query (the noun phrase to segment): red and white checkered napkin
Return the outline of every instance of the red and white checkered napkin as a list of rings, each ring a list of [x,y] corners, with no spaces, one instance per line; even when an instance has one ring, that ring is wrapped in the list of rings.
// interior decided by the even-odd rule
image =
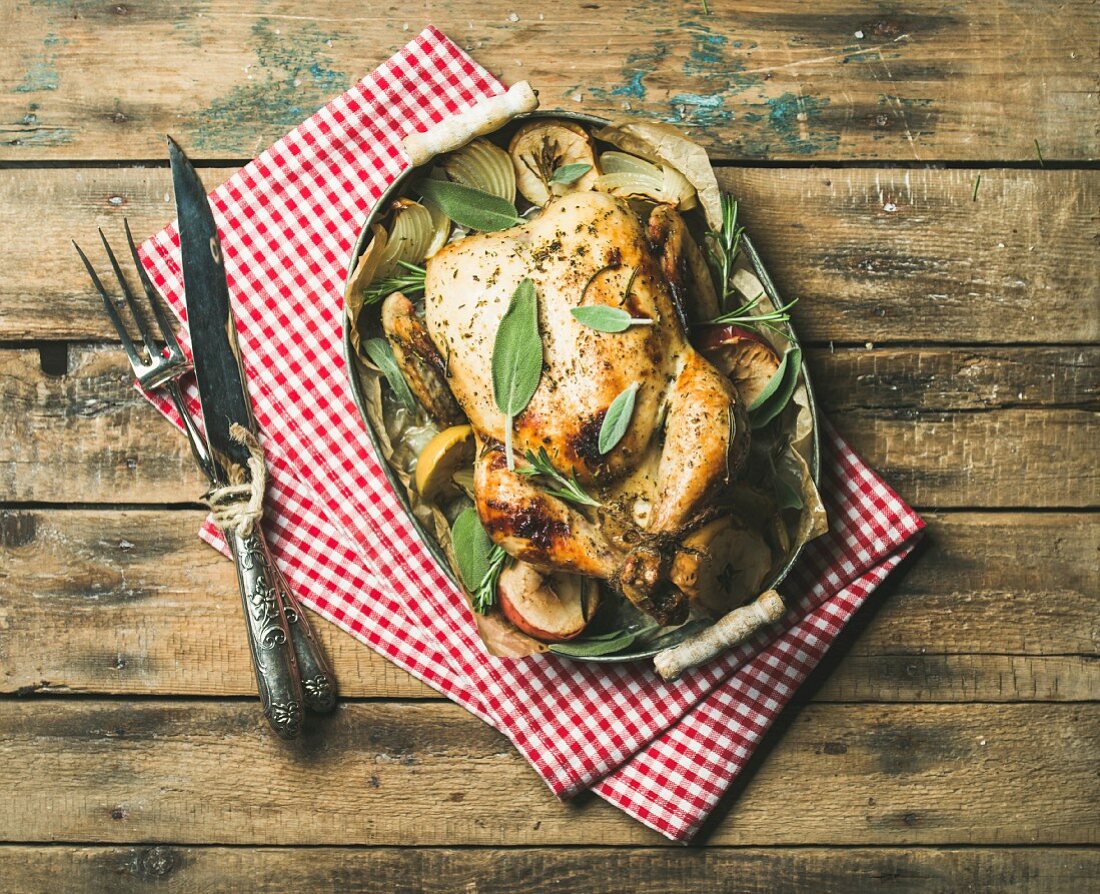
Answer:
[[[579,664],[549,656],[507,661],[488,656],[478,638],[464,598],[434,564],[386,481],[351,395],[341,348],[342,286],[352,246],[369,208],[406,165],[399,139],[504,88],[439,32],[430,27],[370,75],[308,119],[209,196],[219,226],[250,390],[271,473],[266,524],[277,560],[304,603],[506,734],[556,794],[565,798],[587,788],[674,840],[689,839],[748,758],[755,744],[855,610],[913,547],[921,520],[829,430],[824,431],[823,492],[833,524],[830,534],[814,542],[784,589],[790,610],[784,622],[673,685],[661,682],[646,663],[612,667]],[[143,262],[174,310],[184,318],[177,231],[173,225],[144,243]],[[220,533],[208,523],[201,536],[224,552]]]

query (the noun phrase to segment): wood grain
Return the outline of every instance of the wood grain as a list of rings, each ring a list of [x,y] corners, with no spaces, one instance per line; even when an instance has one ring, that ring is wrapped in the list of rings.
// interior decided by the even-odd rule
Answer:
[[[0,501],[164,503],[194,501],[205,489],[183,440],[129,386],[126,361],[120,349],[72,346],[66,376],[46,376],[36,350],[0,349]],[[1089,507],[1100,504],[1100,471],[1089,459],[1100,432],[1100,423],[1091,394],[1083,393],[1078,405],[1041,408],[1011,406],[979,412],[959,412],[901,406],[884,409],[878,396],[871,397],[871,406],[823,407],[837,427],[909,501],[925,507]],[[1066,369],[1086,383],[1096,375],[1092,361],[1078,364],[1079,351],[1069,348],[1051,368],[1051,375]],[[860,350],[819,354],[818,378],[829,379],[831,364],[854,357],[857,365],[868,362]],[[1006,384],[994,374],[971,379],[977,394],[994,395]],[[913,353],[906,365],[917,368],[910,387],[921,392],[920,352]],[[905,369],[895,353],[896,370]]]
[[[787,296],[801,298],[794,317],[802,339],[819,343],[1083,343],[1100,339],[1100,270],[1086,262],[1100,236],[1094,211],[1100,202],[1100,171],[985,171],[977,201],[971,201],[975,171],[920,169],[730,169],[722,172],[723,184],[742,200],[742,216],[779,288]],[[167,169],[79,169],[0,170],[0,225],[7,236],[0,244],[0,268],[18,273],[0,279],[0,340],[47,339],[114,339],[100,301],[70,245],[71,237],[102,262],[95,226],[120,242],[124,216],[138,234],[153,233],[174,217]],[[222,167],[202,169],[205,184],[213,188],[236,169]],[[36,209],[33,223],[28,220],[27,208]]]
[[[73,510],[0,510],[0,631],[0,693],[100,693],[158,695],[252,696],[255,691],[242,633],[231,565],[194,536],[203,512]],[[823,701],[1074,701],[1100,697],[1100,631],[1096,597],[1100,582],[1100,519],[1095,515],[949,513],[929,517],[928,548],[896,584],[874,600],[856,626],[864,628],[814,697]],[[430,698],[436,694],[336,628],[318,619],[317,626],[345,697]]]
[[[571,0],[541,14],[534,5],[462,0],[417,9],[393,2],[365,5],[342,0],[304,9],[298,3],[220,0],[139,4],[19,4],[7,15],[5,52],[0,60],[0,157],[8,159],[162,159],[162,133],[171,132],[200,158],[250,158],[403,45],[431,21],[507,83],[529,78],[545,106],[671,121],[691,129],[715,153],[728,158],[852,159],[1037,159],[1035,140],[1048,160],[1096,158],[1095,101],[1096,5],[1085,1],[1024,6],[1001,0],[971,8],[922,0],[905,6],[828,2],[809,4],[711,3],[709,16],[699,2],[633,3],[625,9]]]
[[[888,890],[902,894],[953,894],[960,891],[997,891],[1003,894],[1049,894],[1086,890],[1100,873],[1100,853],[1091,848],[843,848],[720,848],[695,849],[582,847],[567,851],[538,848],[466,848],[461,850],[428,848],[244,848],[147,845],[129,847],[25,846],[0,846],[0,872],[10,893],[109,890],[118,894],[153,892],[197,894],[241,890],[262,894],[299,890],[320,894],[410,894],[427,891],[466,891],[478,894],[515,894],[519,879],[526,894],[581,890],[587,894],[666,894],[673,883],[678,894],[732,890],[748,894],[818,894],[822,891],[842,891],[859,894]],[[714,887],[719,879],[734,882],[735,887]]]
[[[279,744],[252,703],[88,700],[66,702],[63,711],[48,700],[0,701],[0,785],[8,794],[8,807],[0,813],[0,841],[126,842],[135,840],[217,844],[433,845],[460,842],[485,845],[666,843],[614,808],[594,799],[566,807],[559,804],[505,739],[456,706],[439,702],[345,704],[292,745]],[[1100,705],[810,705],[785,719],[789,725],[708,840],[714,844],[763,845],[1058,844],[1097,844],[1095,755],[1100,743]]]

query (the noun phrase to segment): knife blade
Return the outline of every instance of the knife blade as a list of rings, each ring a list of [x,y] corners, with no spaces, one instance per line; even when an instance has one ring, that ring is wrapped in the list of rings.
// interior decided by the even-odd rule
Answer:
[[[218,230],[205,190],[190,160],[172,137],[167,138],[177,211],[186,307],[195,374],[215,485],[238,484],[248,479],[249,448],[230,435],[234,423],[259,436],[247,389]],[[265,717],[281,738],[296,738],[300,728],[303,702],[316,711],[328,711],[335,703],[330,669],[305,617],[272,560],[258,519],[245,537],[231,529],[224,532],[235,558],[253,662]]]
[[[208,443],[224,484],[230,464],[247,469],[248,449],[230,437],[230,425],[235,422],[257,435],[256,425],[247,391],[219,236],[205,190],[193,166],[177,143],[168,137],[169,153],[177,209],[188,326],[191,338],[194,367]]]

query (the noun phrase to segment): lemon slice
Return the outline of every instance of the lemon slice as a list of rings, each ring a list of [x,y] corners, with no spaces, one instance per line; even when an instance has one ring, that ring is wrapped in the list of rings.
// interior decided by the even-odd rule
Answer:
[[[472,426],[459,424],[441,431],[430,440],[418,457],[415,474],[416,488],[424,500],[432,500],[452,484],[452,476],[463,467],[473,465],[475,446]]]

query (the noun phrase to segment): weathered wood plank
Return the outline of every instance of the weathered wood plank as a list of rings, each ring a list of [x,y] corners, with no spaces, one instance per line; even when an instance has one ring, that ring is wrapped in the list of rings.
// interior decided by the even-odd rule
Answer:
[[[1100,201],[1100,171],[985,171],[977,201],[971,201],[975,172],[958,170],[816,169],[724,170],[723,183],[742,199],[743,216],[783,294],[802,297],[794,315],[803,339],[820,342],[1080,343],[1100,338],[1100,271],[1083,260],[1093,253],[1098,231],[1094,211]],[[98,259],[95,226],[120,239],[123,216],[140,235],[153,232],[174,217],[167,169],[82,169],[0,170],[0,222],[7,236],[0,246],[0,267],[9,273],[0,282],[0,339],[114,339],[100,302],[68,241],[74,237]],[[222,182],[234,169],[203,169],[209,187]]]
[[[1001,0],[973,8],[920,1],[900,12],[886,4],[815,3],[778,8],[770,3],[711,4],[709,16],[699,2],[640,4],[623,15],[601,3],[556,3],[551,16],[523,4],[459,0],[420,13],[397,3],[364,6],[344,0],[305,10],[298,4],[195,0],[141,4],[19,4],[7,16],[6,52],[0,61],[2,158],[162,158],[161,134],[171,131],[199,156],[235,159],[255,154],[393,52],[431,20],[506,82],[527,78],[540,90],[543,106],[662,119],[691,128],[715,153],[734,158],[1036,159],[1036,139],[1047,159],[1095,158],[1095,5],[1084,1],[1020,6]]]
[[[914,349],[904,348],[859,351],[818,348],[808,351],[815,392],[822,403],[834,411],[845,409],[877,409],[897,411],[983,410],[997,408],[1053,407],[1100,407],[1100,350],[1092,347],[1078,349],[1025,347],[968,349],[963,347]]]
[[[898,894],[954,894],[959,891],[997,891],[1003,894],[1056,894],[1086,890],[1100,874],[1100,851],[1083,848],[843,848],[708,848],[704,850],[663,848],[488,849],[200,848],[154,845],[129,847],[25,846],[0,846],[0,876],[6,879],[8,893],[110,890],[116,894],[151,892],[198,894],[235,890],[264,894],[293,890],[337,894],[410,894],[427,891],[467,891],[479,894],[546,894],[568,890],[600,894],[687,894],[735,889],[715,886],[718,879],[736,879],[735,890],[744,894],[817,894],[822,891],[881,892],[885,885]]]
[[[43,500],[63,502],[193,502],[208,486],[194,463],[184,439],[135,392],[128,364],[121,349],[93,350],[80,348],[70,352],[70,373],[56,378],[43,374],[37,350],[0,350],[0,501]]]
[[[235,573],[230,563],[195,536],[204,515],[203,511],[28,511],[0,512],[0,585],[4,594],[0,604],[0,686],[5,693],[33,690],[158,694],[253,695],[255,686],[245,639]],[[314,625],[334,663],[343,695],[415,698],[434,696],[431,690],[337,628],[316,617]]]
[[[135,840],[217,844],[523,844],[664,843],[657,836],[601,801],[561,807],[504,738],[454,705],[434,702],[346,704],[293,745],[278,742],[252,703],[74,701],[66,703],[0,701],[0,781],[9,804],[0,817],[0,840],[123,843]],[[1100,743],[1100,705],[809,705],[797,713],[709,839],[713,844],[770,845],[1046,844],[1092,844],[1097,842],[1095,755]]]
[[[120,349],[76,346],[69,353],[69,374],[54,377],[43,374],[36,350],[0,350],[0,501],[107,502],[179,502],[192,500],[205,489],[184,443],[129,385]],[[872,378],[869,408],[850,398],[847,406],[823,406],[839,429],[912,503],[937,507],[1088,507],[1100,504],[1100,472],[1091,461],[1100,423],[1089,394],[1080,394],[1081,404],[1051,408],[1013,408],[1012,392],[1005,393],[997,373],[971,378],[975,401],[1009,399],[1007,408],[978,412],[952,412],[906,406],[915,400],[899,396],[898,408],[882,409],[879,384]],[[817,354],[819,379],[829,378],[831,365],[853,357],[858,369],[869,361],[861,350]],[[1089,382],[1095,368],[1091,361],[1077,365],[1078,349],[1067,349],[1050,374],[1067,370]],[[921,392],[920,352],[914,352],[906,363],[892,353],[897,370],[913,369],[913,392]],[[958,375],[948,392],[962,384]],[[1019,383],[1007,372],[1005,382]]]
[[[1100,415],[1093,411],[1042,410],[1001,410],[984,413],[901,413],[889,416],[869,411],[837,412],[829,417],[848,440],[912,505],[942,508],[959,507],[1094,507],[1100,504],[1100,471],[1091,460],[1100,432]]]
[[[250,696],[255,690],[238,618],[240,612],[231,566],[194,536],[202,512],[21,510],[0,512],[0,692],[27,694],[33,691],[165,695]],[[1100,633],[1096,597],[1099,586],[1100,520],[1092,514],[957,514],[930,516],[929,545],[917,563],[856,622],[863,629],[814,697],[829,701],[1068,701],[1100,698]],[[421,698],[435,693],[335,628],[319,620],[316,625],[346,697]]]

